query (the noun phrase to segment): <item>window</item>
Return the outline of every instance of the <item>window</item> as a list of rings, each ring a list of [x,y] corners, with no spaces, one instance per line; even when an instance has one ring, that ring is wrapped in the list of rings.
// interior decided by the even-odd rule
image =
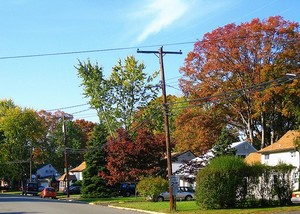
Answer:
[[[269,160],[269,154],[265,154],[265,160]]]
[[[295,184],[298,180],[298,174],[299,173],[295,172],[293,174],[293,181]]]

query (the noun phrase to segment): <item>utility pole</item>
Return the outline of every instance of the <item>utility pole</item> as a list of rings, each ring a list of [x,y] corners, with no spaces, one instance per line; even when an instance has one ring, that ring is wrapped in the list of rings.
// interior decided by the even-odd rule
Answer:
[[[163,47],[160,47],[158,51],[143,51],[137,50],[137,53],[144,53],[148,54],[151,53],[156,55],[156,57],[158,53],[158,55],[160,66],[160,70],[162,86],[163,105],[164,113],[164,123],[166,142],[167,163],[168,175],[169,186],[170,202],[170,210],[172,211],[176,210],[174,200],[172,186],[170,181],[172,173],[172,162],[171,158],[170,137],[169,125],[168,112],[168,107],[166,91],[165,82],[164,67],[163,60],[163,56],[166,54],[182,54],[181,50],[180,52],[163,51]]]
[[[32,182],[32,149],[30,146],[30,178],[29,182]]]
[[[63,119],[62,123],[63,121],[62,129],[63,133],[64,149],[64,156],[66,176],[65,175],[66,187],[67,196],[69,199],[69,176],[68,163],[67,150],[66,141],[67,143],[66,136],[66,129],[65,120],[65,116],[63,113]]]

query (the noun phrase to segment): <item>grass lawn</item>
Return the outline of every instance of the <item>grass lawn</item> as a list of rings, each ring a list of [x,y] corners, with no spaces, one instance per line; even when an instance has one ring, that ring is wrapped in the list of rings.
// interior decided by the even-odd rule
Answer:
[[[228,209],[206,210],[199,210],[199,208],[194,201],[179,201],[181,202],[176,202],[176,209],[177,213],[184,214],[268,214],[281,213],[279,212],[283,213],[289,211],[299,211],[300,213],[300,206],[275,207],[273,208],[264,208],[242,209]],[[153,211],[165,213],[170,213],[170,203],[168,202],[149,202],[143,201],[145,202],[138,202],[140,203],[132,202],[116,203],[112,203],[111,205],[120,207],[124,207],[138,209]]]
[[[163,213],[170,213],[170,205],[169,201],[161,202],[152,202],[146,201],[141,197],[126,197],[104,198],[81,198],[80,195],[70,195],[70,199],[78,200],[99,205],[109,205],[119,207],[138,209],[142,210],[153,211]],[[280,207],[264,208],[242,209],[228,209],[206,210],[200,210],[195,201],[176,201],[176,213],[181,214],[265,214],[284,213],[290,211],[300,211],[300,206],[292,206]],[[58,192],[57,197],[60,198],[66,198],[66,195]],[[20,192],[5,192],[11,194],[20,194]]]

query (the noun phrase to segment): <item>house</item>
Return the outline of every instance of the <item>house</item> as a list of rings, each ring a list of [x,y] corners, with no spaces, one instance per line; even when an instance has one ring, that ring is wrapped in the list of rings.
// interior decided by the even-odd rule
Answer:
[[[230,147],[236,150],[236,156],[240,157],[245,158],[250,154],[257,151],[252,144],[246,141],[242,141],[240,142],[236,142],[231,144]]]
[[[56,169],[50,164],[46,164],[38,166],[38,168],[35,174],[36,176],[36,178],[41,179],[48,178],[52,178],[53,175],[56,176],[58,175],[58,173]]]
[[[71,173],[75,175],[78,181],[83,180],[83,171],[84,171],[86,167],[86,163],[85,161],[83,162],[78,166],[70,170]]]
[[[171,155],[172,163],[172,174],[178,170],[182,164],[184,164],[193,159],[196,157],[194,153],[189,150],[184,152],[179,153],[175,153]]]
[[[58,179],[60,176],[55,168],[50,164],[44,164],[38,166],[36,172],[33,176],[34,180],[41,186],[47,187],[50,186],[53,181]]]
[[[300,136],[300,131],[290,130],[285,134],[275,143],[264,148],[253,154],[245,159],[246,163],[251,164],[256,162],[272,166],[278,165],[279,163],[292,164],[295,168],[292,173],[293,187],[295,190],[298,189],[299,183],[298,179],[299,177],[299,170],[300,162],[299,157],[300,159],[299,151],[297,150],[297,146],[294,141]]]
[[[179,179],[179,182],[181,186],[194,186],[195,184],[195,178],[198,171],[208,163],[210,159],[214,158],[214,154],[213,152],[214,148],[213,148],[203,155],[190,160],[188,163],[182,164],[178,166],[177,171],[174,172]],[[240,157],[245,158],[250,154],[255,152],[257,151],[253,146],[252,144],[246,141],[243,141],[239,142],[235,142],[230,145],[230,148],[235,149],[235,154]]]
[[[77,181],[77,179],[75,175],[73,175],[69,174],[67,178],[66,173],[64,174],[58,179],[59,183],[59,191],[63,191],[66,187],[67,185],[67,181],[69,184],[70,185],[75,182]]]
[[[257,151],[252,144],[246,141],[242,141],[240,142],[235,142],[231,144],[230,145],[230,149],[235,149],[235,155],[239,157],[245,158],[251,154]],[[203,155],[192,160],[192,161],[197,162],[202,162],[207,163],[210,159],[214,157],[214,153],[213,152],[214,148],[213,148]]]
[[[254,152],[250,154],[245,158],[245,162],[249,164],[250,165],[257,163],[261,163],[261,153],[255,152]]]
[[[179,153],[175,153],[171,154],[172,168],[172,175],[176,175],[176,176],[179,181],[183,180],[180,178],[184,175],[180,172],[179,171],[182,166],[183,165],[187,163],[193,159],[196,158],[195,154],[191,151],[189,150],[184,152]],[[178,184],[181,186],[183,186],[186,184],[182,182]]]

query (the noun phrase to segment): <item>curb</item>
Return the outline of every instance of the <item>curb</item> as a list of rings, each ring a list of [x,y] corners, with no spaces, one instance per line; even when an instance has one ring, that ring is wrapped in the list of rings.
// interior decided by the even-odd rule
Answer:
[[[107,206],[113,208],[118,209],[127,210],[140,212],[152,214],[167,214],[165,213],[157,212],[153,211],[149,211],[145,210],[137,209],[122,207],[115,206],[111,205],[109,205]]]

